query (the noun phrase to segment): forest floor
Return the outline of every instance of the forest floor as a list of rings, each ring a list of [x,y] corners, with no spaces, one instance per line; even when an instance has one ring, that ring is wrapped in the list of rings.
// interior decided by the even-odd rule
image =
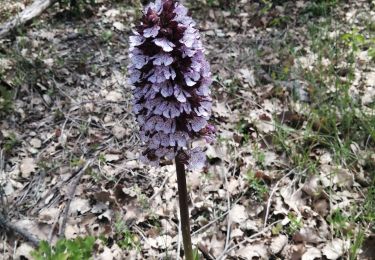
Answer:
[[[216,143],[206,146],[208,162],[203,172],[188,172],[192,235],[193,243],[207,259],[375,259],[375,1],[272,1],[208,1],[185,1],[199,25],[214,78],[212,93],[214,99],[212,120],[218,130]],[[176,176],[174,166],[168,165],[158,169],[141,164],[137,159],[140,151],[138,129],[131,111],[131,87],[126,81],[128,38],[139,14],[137,7],[129,1],[100,0],[94,5],[82,5],[79,14],[73,14],[65,4],[53,6],[41,16],[0,41],[0,216],[53,245],[64,235],[67,239],[94,237],[95,245],[90,253],[97,259],[178,259],[183,252],[179,231]],[[0,229],[0,259],[31,258],[32,245],[10,230]],[[30,1],[0,1],[0,22],[4,21],[25,7]]]

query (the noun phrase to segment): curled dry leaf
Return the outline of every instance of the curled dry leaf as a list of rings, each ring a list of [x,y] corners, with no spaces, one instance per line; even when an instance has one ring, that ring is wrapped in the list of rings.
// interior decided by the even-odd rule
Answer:
[[[346,169],[338,169],[333,180],[339,187],[346,187],[348,188],[352,186],[354,182],[354,175],[351,173]]]
[[[324,217],[328,215],[329,211],[329,204],[327,200],[325,199],[321,199],[319,200],[318,200],[313,203],[313,207],[314,211],[318,213],[320,216]]]
[[[296,190],[293,187],[293,185],[288,185],[280,188],[280,193],[286,204],[297,213],[300,212],[300,208],[305,205],[305,199],[302,198],[303,194],[303,193],[300,189]]]
[[[320,259],[322,258],[322,254],[320,249],[313,247],[309,248],[308,248],[306,252],[302,255],[302,259],[300,260],[309,260]]]
[[[21,161],[20,168],[21,174],[23,178],[28,178],[31,174],[31,173],[35,171],[36,167],[36,166],[35,162],[33,158],[25,158]]]
[[[270,250],[272,254],[278,254],[285,246],[288,242],[288,237],[285,235],[280,235],[275,238],[273,238],[270,246]]]
[[[262,243],[263,244],[258,243],[260,244],[249,245],[245,247],[240,248],[237,252],[236,255],[244,258],[245,259],[254,259],[252,258],[260,259],[264,260],[269,259],[269,256],[266,245]]]
[[[103,251],[98,255],[96,259],[101,260],[110,260],[114,259],[114,255],[112,253],[111,249],[107,247],[104,247]]]
[[[329,187],[333,184],[337,186],[338,187],[347,187],[347,188],[351,187],[354,183],[354,174],[350,173],[347,169],[337,168],[337,166],[323,165],[321,167],[321,176],[320,174],[322,185],[325,187]]]
[[[230,210],[229,215],[230,220],[235,223],[243,223],[248,218],[248,214],[246,213],[246,209],[244,206],[240,205],[234,205],[232,209]]]
[[[149,238],[149,242],[151,246],[151,247],[159,249],[166,249],[171,247],[173,240],[171,236],[167,235],[163,235],[155,238]]]
[[[119,140],[122,140],[128,133],[128,132],[125,128],[120,125],[116,124],[112,129],[112,132],[115,137]]]
[[[55,222],[53,221],[56,221],[58,214],[59,216],[60,210],[57,208],[43,208],[39,214],[39,221],[42,223],[51,224]]]
[[[309,178],[307,182],[303,185],[302,190],[306,193],[312,197],[316,197],[317,196],[321,193],[322,189],[322,188],[319,183],[319,179],[318,176],[314,175],[313,176]]]
[[[254,73],[254,70],[249,70],[248,68],[244,68],[239,70],[241,74],[244,79],[244,81],[248,83],[251,87],[254,87],[256,84]]]
[[[323,255],[327,257],[327,259],[331,259],[334,260],[339,258],[344,255],[344,254],[347,250],[349,246],[349,245],[348,241],[345,241],[338,238],[337,238],[330,241],[322,248]]]
[[[104,157],[107,163],[108,162],[114,162],[120,160],[120,158],[121,158],[119,154],[105,154]]]
[[[366,82],[367,86],[370,86],[375,87],[375,71],[371,71],[373,72],[369,72],[365,74]]]
[[[123,23],[119,22],[114,22],[113,25],[114,28],[120,31],[124,31],[125,27],[125,25]]]
[[[30,245],[26,243],[22,243],[17,249],[14,256],[16,260],[17,259],[33,259],[31,255],[31,254],[34,250],[34,248],[30,246]]]
[[[234,228],[231,232],[231,237],[233,238],[238,237],[242,237],[244,233],[241,229],[237,228],[235,230]]]
[[[121,93],[117,91],[110,91],[108,94],[104,95],[106,100],[109,101],[114,102],[118,102],[124,99],[123,98],[123,97]]]
[[[221,237],[217,238],[219,237],[215,234],[212,238],[210,242],[210,252],[215,256],[216,256],[220,255],[224,248],[225,244],[225,240]]]
[[[89,200],[80,198],[74,198],[71,203],[70,208],[72,213],[73,212],[83,214],[89,211],[90,211],[91,208]]]
[[[316,243],[324,242],[325,240],[325,239],[320,237],[317,230],[311,229],[313,228],[303,227],[305,228],[301,228],[298,232],[297,231],[293,237],[293,240],[296,242]]]

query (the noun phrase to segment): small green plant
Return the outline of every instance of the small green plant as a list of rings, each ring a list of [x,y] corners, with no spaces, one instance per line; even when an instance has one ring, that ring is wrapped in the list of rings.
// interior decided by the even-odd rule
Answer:
[[[70,11],[75,15],[79,15],[83,12],[81,11],[85,11],[89,8],[95,5],[95,0],[59,0],[60,8],[64,8],[65,6],[69,6]]]
[[[253,154],[256,160],[257,164],[259,164],[263,170],[264,169],[266,168],[266,156],[264,152],[257,148],[255,150],[254,148]]]
[[[123,249],[128,250],[135,249],[139,251],[140,249],[140,242],[138,236],[133,233],[122,219],[118,217],[114,225],[115,231],[119,238],[117,244]]]
[[[194,260],[200,260],[201,259],[198,248],[195,248],[193,251],[193,256]]]
[[[136,185],[132,187],[132,189],[135,193],[137,197],[137,200],[141,206],[145,209],[150,209],[150,207],[149,202],[147,197],[143,192],[142,194],[142,189],[137,185]]]
[[[261,5],[260,13],[263,15],[268,13],[272,8],[273,4],[271,0],[262,0],[260,1]]]
[[[288,226],[287,229],[287,233],[290,235],[292,235],[301,228],[302,228],[303,224],[302,221],[297,218],[293,213],[289,213],[288,216],[289,221],[290,221]]]
[[[316,1],[308,1],[310,2],[303,11],[303,13],[311,14],[312,15],[316,17],[325,16],[329,15],[332,11],[332,8],[335,7],[338,1],[336,0],[318,0]]]
[[[8,137],[5,138],[4,145],[4,150],[6,153],[10,153],[13,149],[21,143],[17,138],[15,134],[14,133],[10,133]]]
[[[349,229],[350,225],[350,221],[349,217],[345,215],[342,211],[338,209],[339,210],[334,211],[328,218],[329,223],[333,226],[333,230],[335,231],[336,235],[340,236],[345,235],[351,235],[349,234],[350,230]]]
[[[245,177],[251,189],[255,194],[257,198],[261,200],[268,192],[268,188],[264,182],[264,181],[256,177],[255,173],[254,172],[250,170],[251,171],[248,171]]]
[[[72,240],[62,239],[58,241],[55,246],[51,246],[48,242],[44,241],[41,242],[36,250],[32,252],[32,256],[33,256],[35,260],[73,260],[92,259],[93,247],[95,242],[95,238],[91,236],[86,237],[78,237]]]
[[[122,234],[123,238],[118,243],[121,248],[126,250],[135,249],[139,251],[140,249],[139,238],[129,230],[127,229],[125,229]]]
[[[224,81],[224,84],[227,88],[227,92],[228,90],[229,94],[234,95],[241,89],[241,81],[237,78],[233,78],[235,79],[229,79]]]
[[[358,253],[361,248],[365,238],[365,232],[362,230],[360,230],[356,235],[350,247],[350,255],[349,259],[352,260],[356,260],[358,255]]]
[[[112,39],[113,35],[113,32],[110,30],[106,30],[102,32],[101,36],[101,40],[104,42],[108,42]]]
[[[283,225],[280,223],[277,224],[273,227],[272,227],[271,231],[273,235],[279,235],[283,229]]]
[[[12,110],[13,98],[13,92],[8,89],[7,88],[0,85],[0,119],[3,115],[4,116]]]
[[[250,141],[249,124],[246,119],[241,118],[239,122],[237,122],[236,128],[240,134],[242,134],[244,143],[248,143]]]
[[[73,155],[70,161],[70,167],[74,167],[81,166],[84,164],[84,160],[83,160],[80,158]]]
[[[364,205],[364,214],[361,215],[363,221],[370,223],[375,223],[375,177],[374,179],[375,176],[373,176],[373,181],[371,186],[370,186],[368,190],[366,199]]]
[[[98,161],[101,163],[105,164],[106,162],[105,155],[102,153],[100,153],[98,157]]]

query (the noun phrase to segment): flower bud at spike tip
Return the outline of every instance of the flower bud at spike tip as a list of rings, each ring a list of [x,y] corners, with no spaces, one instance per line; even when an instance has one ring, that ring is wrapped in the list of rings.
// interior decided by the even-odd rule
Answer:
[[[142,161],[158,166],[161,160],[173,160],[177,154],[185,154],[183,163],[192,169],[204,167],[205,155],[200,147],[190,149],[192,140],[203,138],[210,142],[214,140],[214,127],[207,122],[211,113],[211,107],[210,86],[212,82],[209,64],[205,59],[204,52],[198,31],[195,27],[196,23],[188,15],[188,10],[179,2],[172,0],[157,0],[145,7],[141,23],[130,37],[129,66],[129,82],[134,86],[133,95],[133,111],[136,115],[140,128],[140,136],[145,148],[141,156]]]

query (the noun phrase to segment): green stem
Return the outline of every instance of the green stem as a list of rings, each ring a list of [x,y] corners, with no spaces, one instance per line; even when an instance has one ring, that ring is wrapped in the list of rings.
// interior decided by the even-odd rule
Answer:
[[[177,179],[178,185],[179,202],[180,210],[180,217],[184,248],[185,258],[187,260],[193,260],[193,253],[190,232],[190,224],[189,215],[188,200],[186,180],[185,167],[183,163],[179,160],[177,155],[175,162],[176,164]]]

